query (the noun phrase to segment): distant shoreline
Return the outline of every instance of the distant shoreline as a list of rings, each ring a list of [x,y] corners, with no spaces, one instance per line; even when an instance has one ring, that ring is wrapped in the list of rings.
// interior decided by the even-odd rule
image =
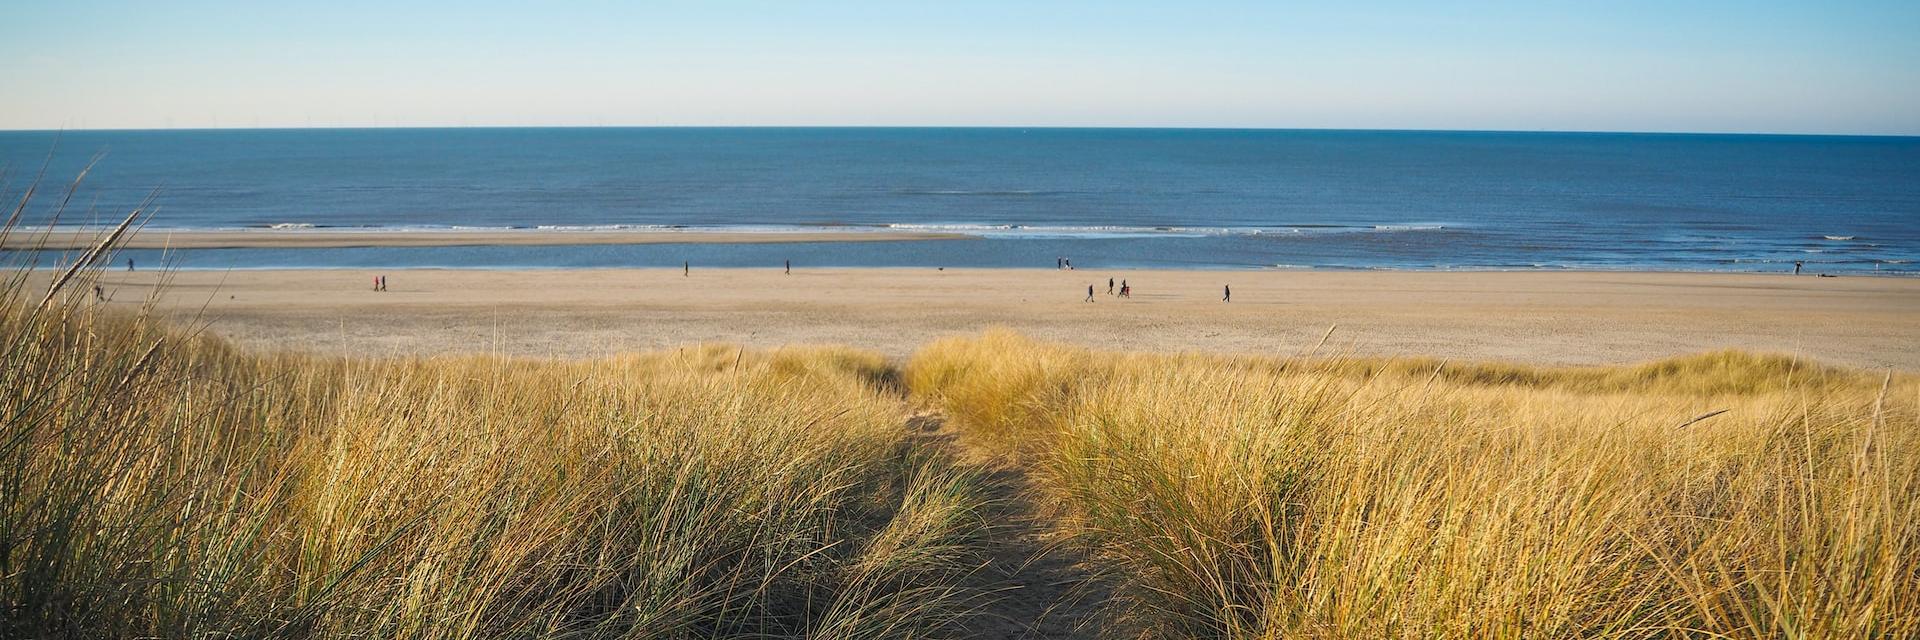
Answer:
[[[889,230],[776,230],[754,231],[667,229],[567,230],[524,229],[496,230],[387,229],[261,229],[237,230],[148,229],[137,232],[120,244],[120,248],[139,249],[309,248],[612,245],[681,243],[691,244],[851,242],[951,240],[971,239],[975,236],[957,233]],[[0,242],[0,250],[68,250],[88,248],[98,243],[107,230],[91,229],[60,229],[49,232],[32,230],[16,231]]]
[[[1074,266],[1238,270],[1791,270],[1796,261],[1815,273],[1920,272],[1920,227],[1912,214],[1920,192],[1904,167],[1920,161],[1920,146],[1911,142],[1795,137],[1481,132],[1096,129],[672,129],[383,129],[358,132],[78,133],[59,140],[0,133],[0,164],[44,169],[57,183],[86,170],[87,150],[114,150],[77,186],[63,211],[50,182],[21,218],[22,230],[98,228],[147,203],[152,206],[126,259],[194,268],[425,267],[594,268],[798,265],[855,267],[1044,268],[1069,259]],[[86,238],[59,241],[49,254],[74,251]],[[17,259],[56,263],[58,254]]]
[[[1665,268],[1452,268],[1244,267],[1220,265],[1189,266],[1106,266],[1065,270],[1019,266],[905,266],[891,265],[861,266],[810,264],[793,268],[855,272],[966,272],[1015,273],[1033,272],[1095,275],[1111,273],[1140,272],[1307,275],[1325,274],[1591,275],[1741,276],[1781,276],[1812,279],[1920,279],[1920,271],[1851,271],[1832,273],[1807,272],[1796,275],[1789,270],[1696,270]],[[164,272],[197,273],[352,272],[403,273],[407,272],[498,273],[682,272],[681,266],[472,266],[422,265],[394,266],[360,265],[318,266],[182,266],[169,264],[157,268]],[[692,269],[721,272],[782,271],[782,264],[744,266],[691,264]],[[41,264],[31,268],[35,271],[64,271],[63,264]],[[109,266],[108,271],[115,271],[118,267]]]

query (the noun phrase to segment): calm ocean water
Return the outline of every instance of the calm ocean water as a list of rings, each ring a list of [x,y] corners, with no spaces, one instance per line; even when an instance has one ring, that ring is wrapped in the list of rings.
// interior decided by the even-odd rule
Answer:
[[[0,164],[8,168],[5,193],[17,195],[52,152],[48,176],[63,183],[100,154],[63,224],[103,224],[155,192],[159,208],[149,228],[252,228],[272,225],[371,228],[572,229],[602,227],[942,229],[977,235],[978,240],[800,244],[221,250],[177,251],[170,258],[183,268],[334,267],[511,267],[768,266],[789,258],[804,266],[1050,267],[1063,255],[1080,267],[1256,268],[1789,270],[1796,260],[1819,272],[1920,272],[1920,138],[1443,132],[1018,129],[660,129],[584,128],[201,131],[0,132]],[[133,258],[157,264],[158,251],[131,251]],[[27,223],[43,224],[45,209],[35,209]]]

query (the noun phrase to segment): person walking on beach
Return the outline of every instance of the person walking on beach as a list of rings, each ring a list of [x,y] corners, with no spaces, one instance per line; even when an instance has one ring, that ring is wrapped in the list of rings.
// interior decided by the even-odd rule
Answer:
[[[683,277],[690,277],[690,261],[684,261],[683,264]]]
[[[1113,295],[1115,288],[1114,280],[1110,277],[1108,284],[1108,289],[1107,291],[1108,295]]]
[[[96,302],[103,302],[105,301],[103,289],[100,285],[95,285],[93,288],[95,295]]]
[[[1796,261],[1794,267],[1794,275],[1800,275],[1802,271],[1803,264],[1804,263],[1800,261]]]
[[[1231,292],[1230,285],[1223,285],[1223,302],[1231,302]]]
[[[785,261],[785,269],[784,273],[789,276],[791,272],[791,263],[790,259]]]
[[[1130,298],[1130,287],[1123,282],[1119,291],[1119,296],[1125,298]]]
[[[1064,257],[1056,257],[1056,269],[1060,270],[1064,269]]]
[[[1093,302],[1095,293],[1095,285],[1090,284],[1088,288],[1087,295],[1084,301],[1087,302]]]
[[[134,262],[130,257],[127,261],[127,271],[131,272],[135,271]]]
[[[372,290],[377,292],[380,291],[381,285],[380,280],[380,276],[377,275],[372,277]]]

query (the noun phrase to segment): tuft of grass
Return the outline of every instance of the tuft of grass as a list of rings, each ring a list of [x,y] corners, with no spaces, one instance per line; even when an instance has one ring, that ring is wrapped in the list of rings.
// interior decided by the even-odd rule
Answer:
[[[1557,368],[1340,358],[1312,359],[1107,354],[1037,343],[1006,333],[941,341],[916,353],[905,376],[912,393],[945,409],[976,444],[1029,460],[1044,498],[1058,511],[1057,530],[1093,552],[1097,566],[1115,578],[1119,629],[1146,638],[1596,638],[1845,638],[1920,637],[1920,420],[1916,380],[1824,368],[1785,358],[1721,352],[1625,367]]]
[[[1076,349],[1041,344],[1009,331],[994,330],[976,339],[951,338],[937,341],[919,349],[901,374],[906,388],[920,402],[936,405],[960,424],[966,425],[970,438],[992,444],[994,448],[1010,454],[1035,445],[1060,418],[1060,411],[1090,371],[1089,353]]]
[[[1471,386],[1563,389],[1585,393],[1641,393],[1665,395],[1751,395],[1769,392],[1821,390],[1834,385],[1858,390],[1878,386],[1878,378],[1778,354],[1756,354],[1732,349],[1669,358],[1629,366],[1540,367],[1503,363],[1455,363],[1428,358],[1388,359],[1373,358],[1311,363],[1323,369],[1333,369],[1350,376],[1375,376],[1386,374],[1408,377],[1434,377],[1446,382]]]

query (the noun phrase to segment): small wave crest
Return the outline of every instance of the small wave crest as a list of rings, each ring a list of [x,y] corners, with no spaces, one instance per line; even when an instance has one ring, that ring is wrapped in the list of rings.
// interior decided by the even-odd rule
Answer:
[[[1143,235],[1194,236],[1255,235],[1270,232],[1267,228],[1240,227],[1131,226],[1123,225],[1027,225],[1005,224],[931,224],[899,223],[887,225],[889,229],[907,231],[924,231],[1023,236],[1139,236]]]
[[[651,230],[667,230],[684,228],[680,225],[630,224],[587,224],[585,225],[538,225],[533,228],[540,231],[555,231],[578,232]]]
[[[884,226],[890,229],[908,231],[946,231],[957,232],[980,231],[1002,231],[1016,229],[1018,225],[955,224],[954,224],[893,223]]]
[[[905,195],[943,196],[983,196],[1020,197],[1053,195],[1061,193],[1057,191],[1043,190],[1009,189],[967,190],[963,189],[928,189],[924,190],[899,190],[894,193]]]
[[[905,231],[918,231],[1013,236],[1248,236],[1279,234],[1430,231],[1448,229],[1444,224],[1375,225],[1321,225],[1229,226],[1181,226],[1097,225],[1035,225],[968,223],[894,223],[883,226],[887,229]]]

